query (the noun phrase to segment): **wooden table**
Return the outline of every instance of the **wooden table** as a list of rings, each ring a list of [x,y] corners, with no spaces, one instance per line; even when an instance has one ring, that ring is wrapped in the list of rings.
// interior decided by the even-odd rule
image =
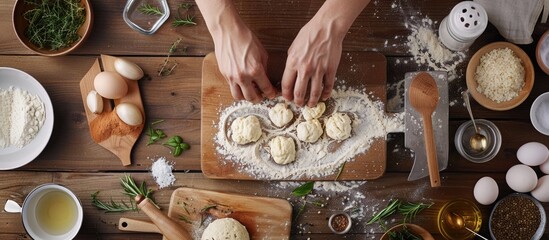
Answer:
[[[85,217],[78,239],[161,239],[159,234],[137,234],[121,232],[116,227],[119,217],[148,218],[142,213],[103,213],[91,205],[90,194],[99,190],[104,199],[112,196],[114,200],[127,199],[121,193],[119,178],[125,173],[129,173],[138,181],[146,180],[150,186],[155,186],[149,170],[153,159],[162,155],[175,162],[177,180],[173,188],[157,190],[155,197],[166,213],[170,195],[175,188],[185,186],[255,195],[289,198],[292,187],[269,182],[249,181],[209,180],[200,173],[200,97],[201,63],[204,55],[213,50],[212,40],[197,9],[197,26],[173,28],[168,22],[154,35],[146,36],[133,31],[123,22],[122,13],[125,2],[92,0],[95,19],[93,30],[89,38],[82,47],[69,56],[48,58],[34,55],[17,41],[11,22],[11,13],[15,0],[3,0],[0,5],[0,66],[14,67],[29,73],[41,82],[51,97],[55,113],[54,131],[49,144],[40,156],[31,163],[17,170],[0,172],[0,203],[10,198],[21,203],[30,190],[42,183],[54,182],[66,185],[78,195],[84,207]],[[491,176],[500,184],[500,198],[511,192],[504,179],[506,169],[517,163],[516,150],[525,142],[536,141],[549,145],[549,138],[537,132],[529,121],[529,107],[537,96],[549,90],[549,79],[536,65],[534,54],[535,44],[523,46],[536,66],[536,78],[533,92],[525,102],[513,110],[501,112],[487,110],[473,101],[474,111],[477,117],[492,120],[501,130],[503,142],[500,152],[491,162],[474,164],[461,157],[453,146],[453,136],[458,126],[469,118],[458,94],[465,88],[464,76],[449,84],[450,101],[457,100],[457,104],[450,107],[450,155],[448,168],[441,173],[442,187],[436,189],[430,188],[428,178],[410,182],[406,180],[412,164],[410,152],[403,148],[403,134],[389,137],[388,146],[387,173],[380,179],[364,183],[354,190],[366,196],[363,202],[374,203],[363,206],[365,215],[353,228],[349,234],[342,236],[333,235],[327,227],[326,218],[334,211],[342,210],[345,199],[344,193],[319,193],[320,197],[330,195],[326,208],[307,207],[293,224],[291,239],[378,239],[383,231],[377,226],[364,226],[372,214],[385,206],[391,198],[420,202],[433,202],[434,206],[418,215],[414,222],[427,228],[437,239],[441,239],[436,223],[437,210],[447,201],[458,198],[474,200],[472,190],[475,183],[481,176]],[[146,146],[147,136],[142,135],[134,147],[131,166],[125,167],[109,152],[93,142],[89,134],[78,83],[100,53],[127,57],[142,66],[149,77],[139,82],[147,116],[147,123],[159,118],[166,121],[159,126],[171,135],[180,134],[192,147],[180,157],[171,157],[167,149],[159,145]],[[405,41],[410,32],[404,25],[405,20],[427,17],[440,22],[458,1],[421,1],[417,0],[399,1],[382,1],[374,0],[355,22],[344,42],[344,51],[379,51],[388,58],[388,84],[393,84],[402,79],[407,71],[427,70],[425,66],[418,66],[411,61],[403,63],[410,58]],[[237,0],[236,5],[245,21],[253,29],[269,51],[285,51],[302,25],[306,23],[321,5],[323,1],[273,1],[257,3],[251,0]],[[19,215],[2,212],[0,216],[0,239],[27,239]],[[167,53],[170,45],[179,38],[187,50],[174,53],[179,65],[170,77],[157,77],[155,73]],[[479,48],[487,43],[502,39],[491,24],[466,54],[470,56]],[[491,206],[480,206],[484,219],[481,233],[488,237],[487,220]],[[548,24],[537,24],[533,35],[535,40],[548,28]],[[173,17],[179,1],[169,0]],[[294,215],[300,206],[293,197]],[[460,71],[465,71],[466,63],[459,66]],[[401,220],[397,218],[391,225]]]

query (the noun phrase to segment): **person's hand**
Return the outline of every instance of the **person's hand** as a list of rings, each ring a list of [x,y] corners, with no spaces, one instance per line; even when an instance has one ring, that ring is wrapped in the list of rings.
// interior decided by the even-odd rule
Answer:
[[[285,99],[292,101],[297,105],[302,106],[306,104],[311,107],[315,106],[319,100],[325,100],[330,97],[334,84],[336,71],[339,64],[342,50],[342,37],[334,37],[334,26],[324,25],[320,22],[313,19],[301,29],[288,51],[288,56],[285,69],[282,80],[282,93]]]
[[[218,36],[214,38],[215,48],[215,52],[220,71],[228,82],[233,98],[240,100],[244,99],[256,103],[262,100],[263,97],[274,98],[277,93],[268,78],[266,72],[267,60],[268,56],[266,51],[255,35],[244,25],[232,28],[232,31],[221,31]]]

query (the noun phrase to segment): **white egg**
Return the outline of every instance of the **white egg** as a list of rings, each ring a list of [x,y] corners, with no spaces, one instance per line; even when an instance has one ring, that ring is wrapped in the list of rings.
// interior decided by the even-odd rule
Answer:
[[[142,69],[136,64],[125,59],[121,58],[117,58],[114,62],[115,71],[124,77],[127,78],[131,80],[137,80],[141,79],[144,75],[144,73]]]
[[[482,204],[483,205],[489,205],[493,203],[497,198],[499,193],[499,189],[497,184],[495,180],[493,178],[489,177],[484,177],[480,179],[479,179],[475,185],[474,188],[474,196],[478,203]]]
[[[542,173],[543,172],[545,174],[549,174],[549,160],[546,161],[542,164],[539,166]]]
[[[534,197],[541,202],[549,202],[549,175],[548,175],[541,177],[538,181],[538,183],[536,187],[531,193],[533,197]]]
[[[94,79],[94,87],[97,92],[103,97],[109,99],[118,99],[123,97],[127,94],[128,88],[126,81],[121,77],[118,73],[105,71],[105,72],[98,73]]]
[[[518,149],[517,153],[517,157],[520,162],[529,166],[537,166],[545,162],[549,157],[549,150],[544,144],[537,142],[530,142],[523,145]]]
[[[139,125],[143,123],[143,116],[141,112],[137,106],[133,104],[129,103],[121,103],[116,106],[116,112],[119,118],[125,123],[131,126],[135,126]]]
[[[530,167],[526,165],[521,164],[517,164],[509,169],[506,174],[506,181],[510,188],[517,192],[529,192],[535,188],[537,184],[538,179],[536,174],[534,170]]]

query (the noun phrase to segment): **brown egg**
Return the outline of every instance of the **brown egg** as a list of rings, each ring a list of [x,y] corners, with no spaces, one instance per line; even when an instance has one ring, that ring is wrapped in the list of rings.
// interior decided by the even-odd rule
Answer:
[[[94,80],[94,87],[97,92],[103,97],[109,99],[118,99],[123,97],[127,94],[128,88],[126,81],[121,77],[118,73],[105,71],[98,74],[97,75]]]

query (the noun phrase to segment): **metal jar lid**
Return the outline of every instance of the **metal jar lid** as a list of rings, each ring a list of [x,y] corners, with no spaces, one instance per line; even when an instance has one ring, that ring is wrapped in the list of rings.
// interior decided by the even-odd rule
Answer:
[[[454,141],[456,149],[460,154],[462,156],[468,160],[475,163],[483,163],[489,161],[495,157],[499,151],[501,145],[502,139],[501,134],[499,130],[496,125],[491,122],[487,120],[481,119],[476,119],[475,121],[480,131],[480,133],[486,136],[487,142],[487,147],[484,151],[478,152],[472,149],[469,142],[471,137],[475,134],[475,130],[472,121],[467,121],[460,125],[456,132]]]

